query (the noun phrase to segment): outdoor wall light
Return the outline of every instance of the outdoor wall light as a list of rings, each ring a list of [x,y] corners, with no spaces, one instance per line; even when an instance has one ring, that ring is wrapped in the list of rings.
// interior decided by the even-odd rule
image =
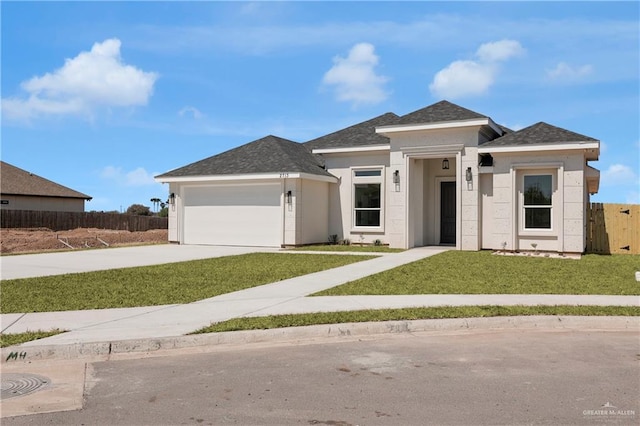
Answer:
[[[442,162],[442,169],[444,170],[448,170],[449,168],[449,161],[446,157]]]
[[[173,205],[174,203],[175,205],[175,193],[171,193],[169,196],[169,204]]]
[[[292,203],[292,192],[290,189],[286,194],[286,200],[287,204],[291,205]]]
[[[395,170],[393,174],[393,183],[395,184],[399,184],[400,182],[399,170]]]
[[[467,182],[471,182],[472,180],[472,171],[471,167],[467,167],[466,172],[466,180]]]

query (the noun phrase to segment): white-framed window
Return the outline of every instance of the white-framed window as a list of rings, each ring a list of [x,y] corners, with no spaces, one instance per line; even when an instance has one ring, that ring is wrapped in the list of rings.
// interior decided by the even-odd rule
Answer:
[[[553,174],[525,174],[523,177],[523,202],[524,230],[552,230],[553,186]]]
[[[373,167],[371,168],[358,168],[352,170],[353,215],[353,228],[359,230],[381,230],[384,224],[383,199],[384,190],[383,167]]]

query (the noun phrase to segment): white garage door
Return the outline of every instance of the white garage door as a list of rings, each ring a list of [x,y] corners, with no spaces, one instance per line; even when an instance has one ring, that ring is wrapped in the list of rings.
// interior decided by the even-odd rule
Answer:
[[[184,188],[184,244],[260,246],[280,247],[282,237],[282,210],[280,206],[281,192],[281,185],[277,184],[228,185]]]

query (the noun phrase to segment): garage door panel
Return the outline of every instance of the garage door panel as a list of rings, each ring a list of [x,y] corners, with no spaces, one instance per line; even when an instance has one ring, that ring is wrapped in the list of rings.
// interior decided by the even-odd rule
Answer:
[[[185,205],[190,206],[265,206],[280,207],[280,185],[238,186],[235,185],[230,187],[203,187],[187,188],[185,192]]]
[[[189,244],[268,246],[279,246],[281,239],[281,229],[282,213],[280,205],[281,189],[279,184],[271,185],[236,185],[186,188],[185,192],[184,223],[184,243]]]

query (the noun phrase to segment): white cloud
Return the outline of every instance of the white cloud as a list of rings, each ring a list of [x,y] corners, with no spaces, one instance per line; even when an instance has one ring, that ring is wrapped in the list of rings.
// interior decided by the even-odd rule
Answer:
[[[113,107],[122,107],[146,105],[153,92],[153,86],[159,75],[153,72],[146,72],[123,62],[120,53],[121,42],[117,39],[108,39],[101,43],[95,43],[89,52],[82,52],[72,59],[67,59],[62,67],[50,73],[22,82],[21,87],[27,94],[27,98],[14,98],[2,99],[2,113],[8,118],[25,120],[41,115],[90,114],[93,109],[100,106]]]
[[[178,113],[179,116],[184,117],[184,116],[189,114],[190,115],[195,119],[200,119],[204,117],[204,114],[196,108],[191,106],[184,106]]]
[[[524,53],[524,49],[517,40],[504,40],[482,44],[476,52],[477,60],[461,60],[453,62],[437,73],[429,86],[430,90],[435,96],[452,99],[485,94],[494,82],[499,69],[499,63]]]
[[[602,185],[618,185],[623,184],[636,183],[637,177],[635,173],[632,168],[626,165],[620,164],[613,164],[606,170],[601,173]]]
[[[578,66],[573,67],[568,64],[564,62],[559,62],[555,68],[551,70],[547,70],[547,77],[552,80],[571,80],[580,78],[591,74],[593,70],[593,66],[589,64]]]
[[[323,77],[323,84],[327,86],[334,86],[338,101],[352,102],[354,106],[361,104],[376,104],[385,100],[388,96],[383,87],[388,80],[386,77],[376,74],[375,70],[380,58],[374,53],[375,47],[370,43],[360,43],[353,46],[346,58],[337,56],[333,59],[334,65]]]
[[[112,180],[118,184],[118,185],[130,187],[136,187],[157,184],[153,177],[159,173],[155,172],[151,173],[147,172],[144,168],[140,167],[130,171],[124,171],[121,167],[107,166],[100,173],[101,177],[107,179]]]
[[[476,55],[482,62],[493,62],[504,61],[512,57],[522,55],[524,50],[518,41],[505,39],[495,42],[491,42],[483,44],[477,50]]]
[[[429,87],[432,93],[441,97],[454,99],[466,96],[479,95],[486,93],[493,82],[494,76],[493,67],[482,64],[472,61],[456,61],[437,73]]]

